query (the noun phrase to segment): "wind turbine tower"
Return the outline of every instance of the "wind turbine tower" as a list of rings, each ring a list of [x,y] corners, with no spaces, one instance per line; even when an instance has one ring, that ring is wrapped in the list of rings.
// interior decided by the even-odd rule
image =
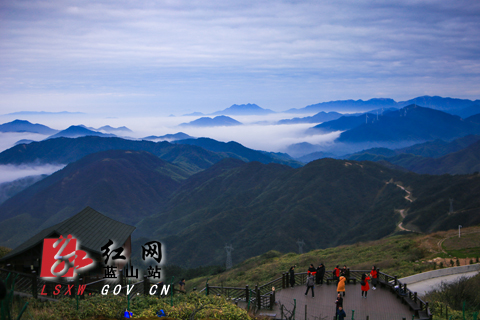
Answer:
[[[303,240],[299,240],[301,239],[297,240],[297,242],[296,242],[299,248],[299,254],[303,254],[303,247],[305,244],[304,240],[302,239]]]
[[[226,253],[227,251],[226,265],[226,269],[228,270],[232,268],[232,260],[231,253],[234,249],[232,245],[227,245],[226,243],[225,247]]]

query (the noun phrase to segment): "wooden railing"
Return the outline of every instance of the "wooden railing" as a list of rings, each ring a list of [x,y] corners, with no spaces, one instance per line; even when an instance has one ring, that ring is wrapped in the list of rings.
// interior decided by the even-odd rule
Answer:
[[[261,286],[256,286],[252,291],[247,284],[244,288],[232,287],[222,287],[207,285],[201,292],[206,291],[207,296],[209,294],[221,295],[236,301],[243,301],[252,304],[258,309],[273,309],[275,302],[275,291],[290,287],[289,277],[289,273],[283,273],[281,277],[275,279]],[[393,293],[413,310],[419,317],[432,319],[432,314],[430,311],[428,303],[419,298],[417,294],[408,289],[406,284],[401,284],[397,277],[389,275],[379,271],[378,276],[379,285],[389,288]],[[295,273],[295,285],[302,285],[306,283],[308,272]],[[371,271],[359,270],[350,270],[350,278],[355,278],[359,284],[363,274],[367,274]],[[332,277],[332,271],[326,271],[324,277],[326,279]]]
[[[129,295],[133,298],[139,295],[136,294],[150,295],[150,289],[154,283],[151,283],[149,278],[145,277],[140,281],[136,280],[131,282],[127,281],[124,277],[120,277],[117,281],[111,281],[111,279],[102,279],[84,284],[80,281],[79,282],[64,280],[60,278],[53,280],[46,280],[39,277],[34,273],[30,274],[0,268],[0,279],[6,282],[7,288],[11,288],[14,279],[14,290],[16,294],[23,294],[37,298],[58,299],[65,296],[75,297],[78,293],[80,285],[85,286],[81,298],[91,294],[101,294],[102,289],[106,284],[110,285],[109,291],[110,295],[116,285],[121,284],[121,289],[119,295],[125,295],[128,284],[129,286],[135,285]],[[184,294],[185,292],[176,289],[171,284],[170,289],[175,294]],[[157,297],[160,290],[163,288],[157,287]]]
[[[35,298],[44,297],[52,299],[56,299],[66,296],[74,297],[78,291],[78,285],[72,281],[47,281],[38,277],[35,273],[29,274],[18,272],[0,268],[0,277],[4,282],[8,276],[7,289],[15,278],[15,292],[30,295]],[[222,287],[208,285],[202,290],[209,294],[221,295],[238,302],[243,301],[253,306],[257,309],[273,309],[275,302],[275,291],[289,287],[289,273],[283,273],[281,277],[275,279],[261,286],[256,286],[252,289],[248,285],[243,288],[231,287]],[[432,314],[429,308],[429,304],[418,297],[417,293],[410,290],[406,284],[402,284],[398,279],[382,272],[378,272],[378,276],[379,284],[390,289],[393,293],[413,310],[414,310],[417,316],[432,318]],[[145,277],[144,280],[130,283],[135,285],[131,293],[132,297],[137,296],[137,293],[148,295],[152,285],[149,279]],[[82,297],[91,294],[99,294],[104,285],[109,283],[105,278],[91,283],[87,283]],[[296,285],[302,285],[306,283],[307,273],[295,273],[295,281]],[[350,271],[350,278],[354,278],[360,281],[362,275],[370,271],[356,270]],[[120,279],[122,286],[121,294],[125,293],[127,284],[125,280]],[[169,288],[175,293],[184,293],[184,292],[174,289],[173,285]],[[327,271],[324,278],[332,277],[332,271]]]

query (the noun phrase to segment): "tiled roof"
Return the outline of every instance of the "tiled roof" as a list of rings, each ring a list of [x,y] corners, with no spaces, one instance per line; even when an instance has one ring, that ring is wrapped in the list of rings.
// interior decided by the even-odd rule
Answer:
[[[17,247],[0,259],[0,261],[4,261],[29,249],[35,246],[53,234],[58,234],[66,237],[70,234],[79,241],[80,245],[92,252],[101,253],[101,247],[105,245],[109,239],[115,242],[116,246],[122,246],[135,229],[135,227],[119,222],[104,215],[89,207],[87,207],[72,217],[58,224],[45,229]]]

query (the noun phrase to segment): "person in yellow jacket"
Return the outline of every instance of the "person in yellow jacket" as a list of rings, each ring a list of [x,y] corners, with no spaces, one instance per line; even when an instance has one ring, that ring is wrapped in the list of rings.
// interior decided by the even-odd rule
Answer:
[[[337,287],[337,291],[339,294],[343,292],[343,296],[345,296],[345,286],[346,278],[343,276],[341,276],[338,283]]]

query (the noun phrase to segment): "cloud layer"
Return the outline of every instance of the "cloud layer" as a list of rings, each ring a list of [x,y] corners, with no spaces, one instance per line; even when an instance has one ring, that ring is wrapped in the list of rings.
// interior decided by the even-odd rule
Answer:
[[[25,165],[18,166],[12,165],[0,165],[0,183],[8,182],[12,181],[29,176],[34,176],[46,174],[49,175],[63,168],[66,165],[47,165],[37,166],[33,165],[29,166]]]
[[[0,29],[0,107],[7,112],[40,109],[51,111],[76,111],[168,114],[184,110],[211,112],[238,103],[254,102],[263,107],[278,111],[323,101],[352,98],[390,97],[401,100],[424,94],[472,98],[479,98],[480,64],[480,3],[473,1],[412,0],[395,3],[380,0],[360,1],[156,1],[27,1],[2,1]]]

